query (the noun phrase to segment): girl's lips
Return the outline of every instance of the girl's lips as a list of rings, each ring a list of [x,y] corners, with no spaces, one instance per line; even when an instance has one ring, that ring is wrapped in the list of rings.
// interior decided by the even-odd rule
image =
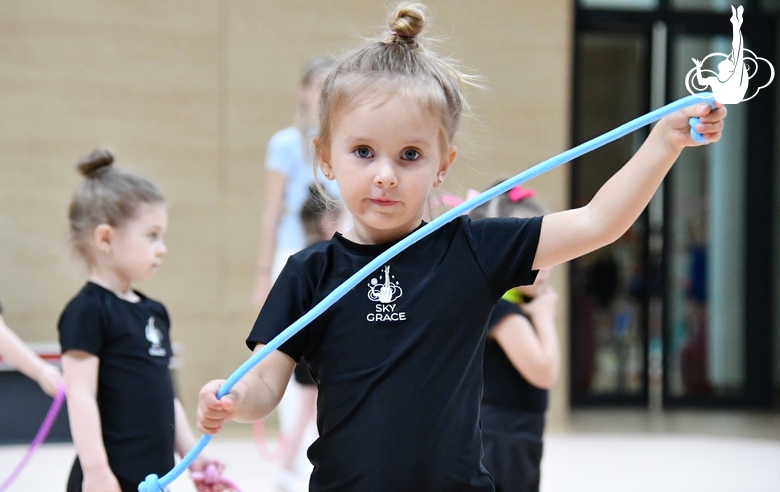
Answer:
[[[376,205],[381,206],[390,206],[395,204],[398,203],[397,201],[388,199],[370,199],[370,201]]]

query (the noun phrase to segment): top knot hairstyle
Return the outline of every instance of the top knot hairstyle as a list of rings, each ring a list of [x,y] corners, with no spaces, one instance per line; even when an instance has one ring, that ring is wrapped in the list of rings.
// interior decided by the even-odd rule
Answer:
[[[463,84],[475,85],[473,76],[467,75],[458,69],[455,63],[425,49],[420,42],[420,35],[427,26],[424,5],[417,3],[401,3],[389,19],[389,31],[379,38],[370,40],[338,61],[324,83],[320,105],[320,125],[317,139],[319,152],[329,152],[334,124],[339,114],[369,101],[376,97],[388,98],[398,94],[416,99],[422,107],[426,108],[439,118],[442,127],[441,144],[444,151],[451,145],[458,128],[461,116],[467,107],[463,93]]]
[[[157,186],[149,180],[134,174],[117,169],[113,166],[114,156],[108,149],[99,148],[80,158],[76,165],[78,172],[85,178],[76,190],[69,206],[69,225],[71,238],[75,251],[89,263],[92,258],[92,249],[90,245],[91,235],[99,225],[104,223],[118,229],[135,217],[140,206],[144,204],[165,204],[165,198]]]

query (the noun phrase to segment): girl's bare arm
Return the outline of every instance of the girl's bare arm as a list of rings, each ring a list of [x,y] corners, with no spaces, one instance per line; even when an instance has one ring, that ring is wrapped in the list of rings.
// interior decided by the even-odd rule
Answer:
[[[67,401],[71,432],[76,450],[84,475],[83,490],[92,490],[119,491],[119,485],[110,468],[103,440],[101,425],[101,418],[96,398],[98,379],[99,360],[97,356],[78,350],[70,350],[61,355],[67,394]]]
[[[519,373],[534,386],[545,389],[551,388],[558,378],[560,367],[560,351],[555,322],[557,295],[549,288],[537,296],[525,309],[532,321],[518,314],[506,316],[491,330],[490,335],[499,344],[509,360]]]
[[[57,394],[58,388],[63,382],[60,372],[56,367],[44,361],[17,336],[6,324],[2,316],[0,316],[0,355],[14,367],[31,379],[35,380],[48,395],[53,397]]]
[[[701,121],[695,129],[705,137],[707,143],[714,142],[720,139],[726,109],[721,105],[711,112],[708,104],[702,103],[677,112],[660,120],[636,154],[611,178],[601,188],[588,205],[579,208],[546,215],[543,220],[539,242],[533,268],[537,269],[553,266],[581,256],[613,242],[626,232],[649,202],[656,190],[684,147],[701,145],[690,137],[688,119],[693,116],[699,116]]]
[[[253,422],[264,418],[276,408],[285,391],[295,366],[295,361],[283,352],[275,350],[237,382],[228,394],[218,400],[217,393],[225,380],[215,380],[206,384],[200,391],[197,414],[198,426],[202,433],[213,434],[219,431],[225,421],[230,420],[241,422]],[[261,349],[264,345],[256,344],[255,352]]]

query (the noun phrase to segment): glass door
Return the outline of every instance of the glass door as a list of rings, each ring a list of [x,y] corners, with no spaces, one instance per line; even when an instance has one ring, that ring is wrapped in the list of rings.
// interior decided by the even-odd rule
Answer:
[[[778,241],[780,237],[780,185],[776,179],[780,166],[778,78],[752,100],[728,107],[727,127],[719,144],[686,149],[643,215],[617,243],[571,263],[570,397],[573,407],[600,405],[771,407],[780,386],[780,314]],[[579,144],[651,110],[688,95],[684,77],[694,64],[711,53],[731,53],[730,7],[723,2],[589,0],[580,2],[576,17],[572,144]],[[572,166],[572,207],[586,204],[602,184],[629,159],[647,135],[640,131],[580,158]],[[780,68],[779,15],[763,3],[745,12],[743,30],[745,46]]]
[[[701,400],[709,397],[734,398],[745,393],[745,256],[747,141],[747,104],[729,105],[728,122],[720,141],[705,147],[686,149],[679,158],[667,180],[666,233],[667,282],[666,297],[666,364],[665,393],[668,400]],[[686,74],[693,66],[692,58],[702,59],[709,53],[730,52],[731,38],[723,36],[702,36],[680,35],[671,40],[671,100],[689,95],[684,83]]]
[[[645,405],[647,400],[647,305],[644,279],[647,268],[647,218],[645,214],[625,235],[615,243],[571,263],[572,300],[571,309],[571,397],[573,405],[610,404]],[[628,33],[585,33],[578,36],[575,105],[574,144],[580,144],[647,112],[648,72],[650,49],[647,35]],[[640,131],[577,159],[572,169],[573,206],[585,205],[606,181],[629,160],[646,136],[646,132]]]

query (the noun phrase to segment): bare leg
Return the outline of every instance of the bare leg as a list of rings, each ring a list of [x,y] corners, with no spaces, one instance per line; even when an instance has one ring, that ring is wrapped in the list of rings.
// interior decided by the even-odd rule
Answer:
[[[286,470],[293,471],[297,455],[306,429],[311,420],[315,417],[316,411],[317,387],[312,385],[303,385],[300,392],[301,396],[301,402],[299,414],[291,433],[290,434],[287,448],[282,463],[282,467]]]

